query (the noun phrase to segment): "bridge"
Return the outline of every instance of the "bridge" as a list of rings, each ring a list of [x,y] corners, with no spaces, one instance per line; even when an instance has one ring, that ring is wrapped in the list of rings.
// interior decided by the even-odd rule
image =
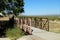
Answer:
[[[60,34],[56,34],[56,33],[49,32],[49,19],[47,18],[41,18],[33,17],[35,18],[29,17],[18,17],[20,18],[15,18],[15,23],[17,24],[17,28],[18,27],[21,29],[27,34],[33,36],[32,38],[36,36],[37,36],[44,39],[45,40],[60,40]],[[2,17],[0,20],[1,21],[2,21]],[[26,36],[27,38],[28,38],[28,36]],[[7,20],[6,18],[5,20]],[[9,19],[8,18],[8,20],[9,20]],[[19,38],[19,40],[20,40],[20,39]],[[40,40],[40,39],[39,38],[39,40]],[[30,38],[30,36],[29,37]],[[27,40],[28,40],[28,39],[27,39]]]
[[[18,27],[22,29],[24,32],[28,32],[29,34],[33,34],[30,32],[32,32],[31,28],[32,26],[38,28],[48,31],[49,31],[49,22],[48,18],[41,18],[33,17],[35,18],[31,17],[20,17],[15,19],[18,20],[16,22]]]
[[[20,28],[25,32],[31,35],[31,33],[33,37],[30,39],[34,40],[32,38],[36,37],[37,36],[44,39],[45,40],[60,40],[60,34],[52,33],[54,32],[49,32],[49,19],[47,18],[38,18],[34,17],[36,18],[28,17],[21,17],[17,20],[19,20],[17,24],[19,25],[16,25],[20,27],[18,28]],[[28,39],[28,36],[26,36],[27,40],[30,38],[30,35]],[[33,31],[32,32],[32,30],[33,30]],[[19,38],[19,40],[20,40],[20,39]],[[40,40],[40,39],[39,38],[39,40]]]

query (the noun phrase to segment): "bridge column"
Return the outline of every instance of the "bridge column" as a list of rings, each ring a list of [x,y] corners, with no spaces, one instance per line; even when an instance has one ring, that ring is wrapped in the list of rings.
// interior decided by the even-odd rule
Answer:
[[[40,18],[40,29],[42,29],[42,18]]]
[[[35,28],[36,26],[36,16],[34,19],[35,23]]]
[[[24,32],[26,32],[26,29],[28,25],[27,24],[27,18],[24,18]]]
[[[19,18],[16,18],[16,22],[18,28],[19,26]]]
[[[32,26],[31,22],[31,18],[28,18],[28,26]]]
[[[30,26],[32,26],[32,18],[30,18]]]
[[[18,17],[18,27],[20,27],[19,24],[20,26],[20,22]]]
[[[32,28],[31,30],[32,24],[32,18],[29,18],[29,20],[30,24],[28,28],[29,28],[29,34],[32,34]]]
[[[20,27],[22,30],[23,23],[23,19],[21,17],[20,21],[21,19]]]
[[[34,21],[34,18],[32,18],[31,23],[33,27],[35,23]]]
[[[48,29],[47,31],[49,31],[49,19],[47,18],[48,23],[47,21]]]
[[[24,21],[25,19],[25,23],[27,26],[27,19],[25,17]]]

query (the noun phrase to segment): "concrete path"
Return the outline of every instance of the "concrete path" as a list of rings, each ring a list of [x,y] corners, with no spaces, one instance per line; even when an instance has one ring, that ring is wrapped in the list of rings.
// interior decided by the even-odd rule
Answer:
[[[0,38],[0,40],[10,40],[12,39],[6,38]]]
[[[19,40],[60,40],[60,34],[52,33],[53,32],[48,32],[44,30],[40,30],[42,29],[32,27],[33,30],[32,35],[24,36],[20,38],[16,39]],[[0,38],[0,40],[11,40],[8,38]]]
[[[32,27],[33,30],[32,35],[25,36],[21,38],[17,39],[18,40],[60,40],[60,34],[52,33],[53,32],[48,32],[44,30],[40,30],[42,29]]]
[[[44,39],[49,40],[60,40],[60,34],[53,33],[51,32],[47,32],[47,31],[36,28],[32,27],[33,31],[32,34],[36,36],[38,36]]]
[[[46,40],[42,38],[34,35],[27,35],[29,36],[25,36],[21,38],[16,39],[18,40]]]

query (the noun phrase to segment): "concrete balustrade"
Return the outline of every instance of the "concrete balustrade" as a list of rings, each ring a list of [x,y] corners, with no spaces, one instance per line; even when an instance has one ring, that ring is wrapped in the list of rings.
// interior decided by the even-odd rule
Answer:
[[[20,28],[22,29],[23,24],[23,20],[21,18],[20,20],[21,24],[20,22]]]
[[[29,26],[28,27],[29,34],[32,34],[32,28],[33,27]]]
[[[32,26],[32,22],[30,21],[32,21],[30,17],[29,20],[29,26]]]
[[[24,23],[23,28],[24,32],[26,32],[26,28],[27,30],[28,25],[25,25]]]
[[[24,32],[28,32],[29,34],[32,34],[32,29],[31,28],[32,26],[37,27],[38,26],[40,29],[44,29],[45,28],[46,31],[46,28],[45,25],[48,25],[49,23],[48,22],[45,22],[45,23],[43,22],[45,19],[42,21],[42,18],[31,18],[31,17],[22,17],[18,19],[18,23],[17,24],[21,29],[24,30]],[[37,21],[39,21],[37,25]],[[43,23],[45,24],[45,25],[43,25]],[[49,26],[47,30],[49,29]],[[47,21],[47,19],[46,20]],[[44,28],[43,27],[44,26]],[[45,23],[46,23],[46,24]],[[43,26],[42,25],[43,25]]]

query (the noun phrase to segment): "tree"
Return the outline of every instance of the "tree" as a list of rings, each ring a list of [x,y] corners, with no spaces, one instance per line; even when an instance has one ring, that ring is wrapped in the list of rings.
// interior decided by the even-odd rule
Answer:
[[[22,0],[0,0],[0,12],[4,12],[10,14],[12,13],[13,14],[17,16],[18,15],[23,12],[24,12],[24,7],[23,9],[24,5],[24,1]]]

